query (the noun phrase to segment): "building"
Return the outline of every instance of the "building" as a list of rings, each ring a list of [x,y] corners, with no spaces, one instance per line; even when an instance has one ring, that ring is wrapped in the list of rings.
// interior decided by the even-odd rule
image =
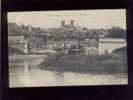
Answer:
[[[15,35],[9,35],[8,38],[8,47],[13,48],[15,50],[22,52],[26,54],[28,54],[28,45],[27,40],[26,40],[24,35],[17,35],[13,34]]]
[[[71,29],[75,28],[75,24],[74,20],[70,20],[69,24],[66,24],[64,20],[62,20],[61,23],[61,28],[63,28],[67,30],[71,30]]]

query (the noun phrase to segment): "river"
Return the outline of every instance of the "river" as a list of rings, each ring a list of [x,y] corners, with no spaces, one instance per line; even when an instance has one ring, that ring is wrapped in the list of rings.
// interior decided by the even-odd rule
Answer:
[[[50,86],[69,86],[86,85],[115,85],[124,84],[128,84],[128,80],[127,75],[111,74],[102,74],[90,73],[68,72],[62,71],[64,72],[58,71],[52,71],[41,69],[38,67],[39,63],[42,59],[26,60],[16,60],[15,62],[10,59],[9,60],[9,86],[12,87],[36,87],[45,86],[43,87]]]

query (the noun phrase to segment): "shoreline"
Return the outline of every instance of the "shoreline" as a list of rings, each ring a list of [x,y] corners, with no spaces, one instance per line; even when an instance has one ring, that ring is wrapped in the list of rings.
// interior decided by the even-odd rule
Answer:
[[[59,69],[58,67],[58,69],[51,67],[52,68],[48,67],[50,68],[46,67],[48,68],[41,68],[42,70],[49,71],[62,72],[60,73],[66,72],[79,73],[85,73],[83,74],[88,73],[92,74],[105,75],[122,75],[126,76],[124,75],[128,76],[128,73],[126,72],[114,72],[100,71],[93,71],[79,70],[81,71],[77,70],[73,70],[69,69],[70,70],[63,69]]]

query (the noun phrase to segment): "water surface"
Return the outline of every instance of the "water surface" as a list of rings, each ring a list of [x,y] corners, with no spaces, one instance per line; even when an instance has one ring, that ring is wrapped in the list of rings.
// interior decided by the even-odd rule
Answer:
[[[48,86],[69,86],[74,85],[72,86],[79,85],[111,85],[126,84],[128,83],[127,79],[127,75],[113,74],[108,74],[86,73],[73,72],[59,71],[53,71],[42,69],[41,70],[38,66],[40,62],[42,59],[25,60],[18,60],[12,61],[13,60],[9,59],[9,77],[10,87],[31,87]]]

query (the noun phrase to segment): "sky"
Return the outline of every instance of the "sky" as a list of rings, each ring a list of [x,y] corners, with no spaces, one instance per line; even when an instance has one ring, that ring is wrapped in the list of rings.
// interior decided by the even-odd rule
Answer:
[[[32,25],[34,27],[46,28],[53,27],[57,28],[60,27],[61,20],[65,20],[66,24],[69,24],[70,20],[74,20],[75,21],[75,25],[78,26],[85,27],[89,29],[101,29],[99,28],[106,29],[111,28],[113,26],[119,27],[125,29],[126,29],[126,10],[124,9],[112,9],[108,10],[103,9],[105,10],[73,10],[55,11],[39,11],[15,12],[8,12],[8,22],[13,22],[19,25],[23,24],[26,25]]]

